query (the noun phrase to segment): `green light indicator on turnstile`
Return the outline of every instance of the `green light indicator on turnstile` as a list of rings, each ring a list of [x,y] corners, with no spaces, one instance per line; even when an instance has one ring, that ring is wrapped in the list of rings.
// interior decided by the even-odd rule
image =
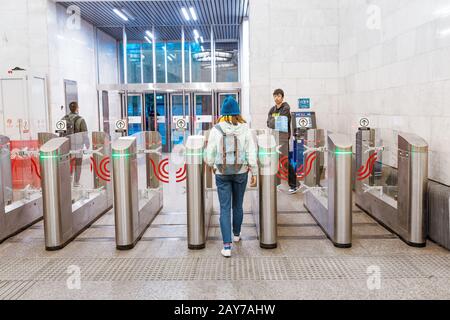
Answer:
[[[336,155],[351,155],[354,153],[351,151],[344,151],[338,150],[334,152]]]
[[[127,153],[123,154],[119,153],[115,154],[113,152],[112,157],[115,158],[126,158],[131,156],[131,154]]]
[[[196,152],[198,153],[192,152],[188,152],[187,151],[186,156],[202,156],[204,155],[203,152]]]
[[[260,152],[258,153],[260,156],[264,156],[275,155],[278,153],[276,152]]]
[[[59,155],[42,155],[41,153],[40,158],[41,159],[52,159],[59,158]]]

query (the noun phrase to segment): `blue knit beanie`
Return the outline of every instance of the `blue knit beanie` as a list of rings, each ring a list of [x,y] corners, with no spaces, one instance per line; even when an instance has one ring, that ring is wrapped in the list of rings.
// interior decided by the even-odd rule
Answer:
[[[239,106],[237,102],[232,96],[228,96],[224,101],[222,106],[221,109],[221,115],[224,116],[236,116],[241,114]]]

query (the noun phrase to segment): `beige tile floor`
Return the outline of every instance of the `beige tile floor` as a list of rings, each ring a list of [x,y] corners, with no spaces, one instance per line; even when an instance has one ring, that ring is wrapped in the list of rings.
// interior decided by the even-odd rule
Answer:
[[[212,216],[206,249],[197,251],[188,250],[186,240],[186,209],[183,185],[165,187],[164,209],[133,250],[118,252],[115,248],[113,211],[108,212],[64,249],[54,252],[45,251],[42,221],[0,245],[0,299],[247,299],[450,299],[450,252],[429,241],[427,247],[420,249],[409,247],[367,215],[356,208],[353,217],[353,227],[354,239],[352,249],[339,249],[334,247],[309,213],[305,212],[302,202],[302,194],[290,196],[281,191],[278,200],[278,232],[279,236],[278,247],[272,250],[264,250],[259,247],[254,219],[249,210],[249,197],[246,198],[246,209],[242,235],[244,240],[234,246],[232,259],[221,258],[221,237],[217,212]],[[69,289],[68,284],[72,278],[68,271],[73,266],[80,269],[80,289]],[[380,287],[369,289],[371,267],[379,270]],[[215,211],[219,210],[215,199]]]

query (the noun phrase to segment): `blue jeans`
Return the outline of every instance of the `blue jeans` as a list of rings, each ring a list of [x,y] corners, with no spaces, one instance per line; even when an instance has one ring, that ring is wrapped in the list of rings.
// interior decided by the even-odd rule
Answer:
[[[216,175],[216,182],[220,205],[220,223],[221,231],[224,243],[232,243],[232,233],[237,236],[241,234],[241,227],[243,220],[243,202],[248,180],[248,173],[243,174],[229,175]],[[233,209],[233,224],[231,221],[231,209]],[[231,224],[233,228],[231,231]]]

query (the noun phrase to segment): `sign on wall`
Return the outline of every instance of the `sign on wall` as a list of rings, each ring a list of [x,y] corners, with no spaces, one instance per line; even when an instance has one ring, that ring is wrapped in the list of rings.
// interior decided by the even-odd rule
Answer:
[[[128,126],[127,121],[122,119],[120,119],[115,121],[115,131],[116,133],[120,133],[127,132],[128,128],[127,128]]]
[[[311,107],[311,99],[309,98],[302,98],[298,99],[298,105],[299,109],[310,109]]]
[[[66,133],[67,131],[67,124],[66,120],[60,120],[55,123],[55,132],[58,133]]]
[[[359,126],[362,128],[366,128],[370,127],[370,122],[369,118],[365,117],[363,117],[359,119]]]

